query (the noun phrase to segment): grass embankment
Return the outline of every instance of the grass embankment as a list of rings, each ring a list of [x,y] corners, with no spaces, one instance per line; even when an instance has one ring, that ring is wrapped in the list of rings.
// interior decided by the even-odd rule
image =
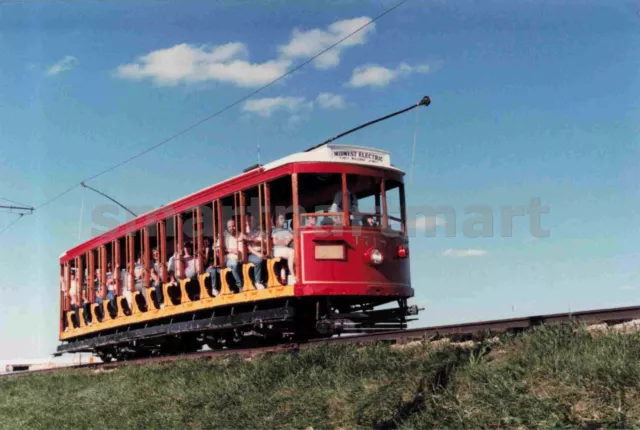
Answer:
[[[490,348],[480,343],[476,348],[466,349],[449,345],[425,345],[402,349],[380,346],[358,349],[349,346],[329,347],[250,360],[185,361],[172,364],[127,367],[107,372],[77,371],[0,379],[0,427],[9,429],[32,428],[160,429],[187,428],[274,428],[325,429],[350,428],[505,428],[523,427],[618,428],[640,427],[640,334],[592,334],[571,327],[538,329],[523,335],[504,337]]]

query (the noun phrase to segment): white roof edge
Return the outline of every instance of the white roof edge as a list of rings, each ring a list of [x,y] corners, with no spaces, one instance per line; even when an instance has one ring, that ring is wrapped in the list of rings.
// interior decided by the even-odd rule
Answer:
[[[263,168],[266,171],[291,163],[300,162],[320,162],[352,164],[390,169],[404,174],[404,172],[396,167],[391,165],[390,160],[390,152],[374,148],[352,145],[325,144],[310,151],[295,153],[264,165]]]

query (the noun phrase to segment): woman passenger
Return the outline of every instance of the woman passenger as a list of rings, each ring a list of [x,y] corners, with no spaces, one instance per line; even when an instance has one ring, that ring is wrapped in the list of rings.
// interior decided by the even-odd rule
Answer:
[[[289,275],[287,282],[290,285],[296,284],[294,268],[295,249],[288,247],[293,241],[293,233],[285,226],[286,219],[283,213],[276,214],[275,222],[275,226],[272,232],[273,245],[273,256],[283,258],[287,260]]]

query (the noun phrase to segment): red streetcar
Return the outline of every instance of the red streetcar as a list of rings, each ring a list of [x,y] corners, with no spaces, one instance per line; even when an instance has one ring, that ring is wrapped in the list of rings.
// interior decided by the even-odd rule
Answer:
[[[66,352],[95,352],[103,361],[141,356],[196,351],[205,344],[214,349],[244,344],[250,341],[268,342],[329,336],[337,333],[403,329],[418,309],[407,302],[414,292],[411,288],[403,172],[391,165],[389,153],[375,149],[330,143],[335,139],[368,125],[431,102],[427,96],[416,105],[358,127],[317,146],[264,165],[251,166],[240,175],[149,212],[65,252],[60,259],[60,344],[56,356]],[[379,309],[381,305],[395,302],[398,307]]]

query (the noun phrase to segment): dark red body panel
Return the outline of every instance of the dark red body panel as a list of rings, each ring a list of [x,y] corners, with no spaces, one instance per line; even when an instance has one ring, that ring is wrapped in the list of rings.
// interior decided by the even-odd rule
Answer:
[[[413,291],[410,286],[410,272],[409,259],[397,257],[397,249],[399,245],[408,246],[408,239],[393,231],[359,227],[347,228],[322,227],[318,228],[301,228],[300,248],[298,259],[301,265],[301,278],[295,292],[296,296],[313,295],[372,295],[406,297],[413,297]],[[321,260],[315,258],[315,247],[324,245],[343,245],[345,250],[345,259]],[[365,259],[365,254],[371,247],[381,251],[384,257],[383,263],[377,266],[368,263]]]

